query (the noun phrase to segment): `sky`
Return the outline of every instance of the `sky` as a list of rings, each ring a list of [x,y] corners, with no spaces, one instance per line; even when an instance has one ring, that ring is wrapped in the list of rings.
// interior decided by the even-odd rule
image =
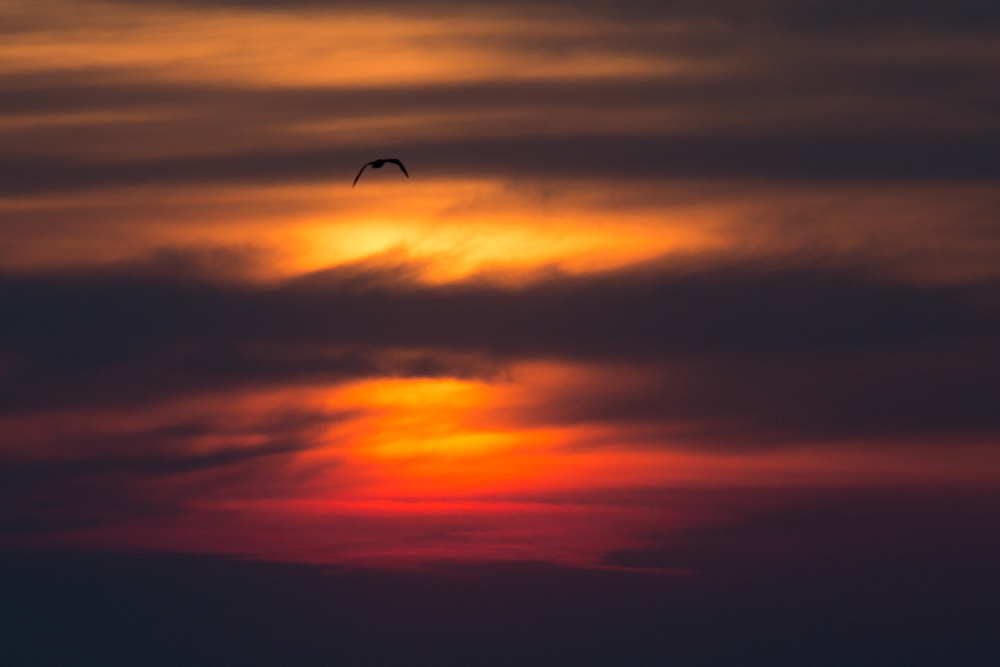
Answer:
[[[415,664],[526,663],[605,664],[631,645],[629,664],[654,664],[683,644],[678,664],[740,664],[750,645],[764,664],[816,664],[821,645],[833,664],[918,664],[922,658],[964,655],[970,664],[993,664],[1000,651],[983,624],[1000,606],[995,558],[1000,552],[1000,128],[1000,8],[979,0],[548,1],[498,4],[458,0],[359,2],[329,0],[0,0],[0,544],[10,572],[28,572],[23,600],[42,599],[24,627],[58,609],[97,609],[91,579],[136,604],[153,628],[152,600],[171,596],[162,574],[206,582],[206,595],[234,615],[236,582],[299,581],[279,604],[301,619],[329,618],[324,590],[362,620],[340,646],[361,647],[377,626],[400,629],[433,607],[439,636],[481,638],[452,653],[409,634],[378,660],[359,652],[342,664]],[[101,626],[105,644],[79,638],[97,664],[138,664],[121,643],[135,610],[127,604]],[[39,644],[4,643],[23,664],[51,664]],[[413,602],[390,623],[379,605],[389,589]],[[467,599],[526,590],[489,614]],[[713,663],[694,639],[709,628],[723,636]],[[402,160],[410,177],[391,164],[356,175],[363,164],[387,156]],[[829,617],[852,622],[838,654]],[[673,640],[635,628],[687,625]],[[242,629],[281,623],[239,611]],[[508,618],[507,643],[490,630],[494,612]],[[594,625],[599,647],[584,651],[579,629]],[[968,617],[962,632],[942,619],[960,608]],[[536,609],[546,609],[541,639],[531,634]],[[298,638],[305,665],[319,639]],[[732,619],[774,619],[752,632]],[[233,645],[266,641],[248,630]],[[130,571],[134,588],[106,573]],[[875,634],[879,617],[896,631]],[[71,613],[53,627],[77,626]]]

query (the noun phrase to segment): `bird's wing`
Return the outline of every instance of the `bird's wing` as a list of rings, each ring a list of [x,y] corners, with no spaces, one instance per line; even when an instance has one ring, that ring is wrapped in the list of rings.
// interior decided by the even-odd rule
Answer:
[[[401,169],[408,179],[408,173],[406,169],[400,160],[396,159],[387,159],[384,161],[397,164]]]
[[[356,184],[357,182],[365,168],[373,163],[369,162],[364,165],[358,173],[352,184],[352,189]]]

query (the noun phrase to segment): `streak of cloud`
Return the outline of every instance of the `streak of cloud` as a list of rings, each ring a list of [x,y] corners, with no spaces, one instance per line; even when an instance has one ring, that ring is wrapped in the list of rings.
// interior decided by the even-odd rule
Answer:
[[[886,435],[924,430],[994,430],[1000,425],[991,406],[998,393],[1000,326],[996,310],[998,287],[991,281],[945,286],[920,286],[828,269],[738,264],[681,270],[655,266],[580,276],[559,276],[509,288],[473,280],[435,286],[409,282],[407,270],[381,270],[366,266],[332,269],[273,284],[222,282],[158,275],[141,266],[126,270],[7,277],[0,285],[0,301],[9,318],[0,333],[5,362],[3,408],[14,412],[48,406],[127,401],[216,390],[259,388],[291,383],[328,383],[366,377],[494,377],[500,368],[529,360],[660,366],[637,385],[565,395],[560,420],[706,419],[738,428],[786,429],[801,437]]]
[[[287,493],[292,482],[303,483],[317,471],[335,465],[335,459],[305,467],[294,463],[296,455],[315,447],[324,429],[345,415],[298,412],[265,416],[239,425],[231,415],[181,415],[187,422],[177,422],[178,416],[161,416],[160,423],[150,427],[126,429],[117,424],[89,425],[57,414],[48,418],[63,427],[63,432],[45,435],[38,428],[25,435],[9,422],[6,434],[0,438],[3,510],[0,514],[0,536],[9,540],[21,535],[41,534],[83,526],[100,525],[138,517],[154,521],[187,513],[191,503],[224,494],[230,497],[263,497]]]

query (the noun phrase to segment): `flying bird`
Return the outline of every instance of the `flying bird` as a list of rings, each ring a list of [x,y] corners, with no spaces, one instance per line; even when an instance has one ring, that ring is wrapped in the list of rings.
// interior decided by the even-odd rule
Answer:
[[[354,187],[366,167],[370,166],[375,169],[379,169],[387,162],[398,165],[406,177],[409,177],[405,167],[399,159],[379,159],[365,164],[358,173],[352,184],[352,188]]]

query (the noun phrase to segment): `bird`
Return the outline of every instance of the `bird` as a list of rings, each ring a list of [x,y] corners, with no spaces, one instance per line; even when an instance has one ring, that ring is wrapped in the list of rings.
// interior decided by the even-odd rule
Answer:
[[[387,159],[379,159],[365,164],[358,173],[352,184],[352,188],[355,186],[362,173],[366,167],[371,166],[375,169],[381,168],[387,162],[397,164],[408,179],[409,177],[407,170],[399,159],[391,158]]]

